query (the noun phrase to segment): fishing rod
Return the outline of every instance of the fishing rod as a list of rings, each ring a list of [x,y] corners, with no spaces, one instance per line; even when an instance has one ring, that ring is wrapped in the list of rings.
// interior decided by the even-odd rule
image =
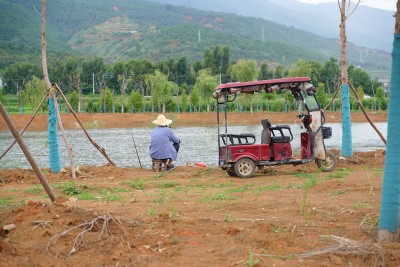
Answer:
[[[136,145],[134,139],[132,132],[131,131],[131,136],[133,141],[136,152],[140,167],[142,170],[142,167],[140,159]]]

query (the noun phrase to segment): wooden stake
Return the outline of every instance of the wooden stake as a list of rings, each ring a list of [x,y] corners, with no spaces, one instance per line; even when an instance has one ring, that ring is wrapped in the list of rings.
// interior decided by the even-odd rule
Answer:
[[[359,97],[357,92],[351,83],[349,83],[350,87],[354,94],[358,103],[360,106],[366,118],[370,124],[380,137],[385,144],[386,146],[386,139],[375,125],[370,118],[365,109],[362,103],[362,102]]]
[[[42,100],[33,114],[31,118],[20,133],[21,137],[25,131],[29,126],[35,117],[40,108],[43,104],[46,99],[49,95],[49,92],[47,92],[45,96],[44,96]],[[17,142],[15,139],[14,142],[3,152],[4,153],[0,155],[0,159],[4,157],[8,152],[15,144]]]
[[[23,141],[15,126],[8,115],[1,101],[0,102],[0,112],[2,115],[9,128],[24,154],[27,159],[32,167],[32,168],[38,177],[45,190],[52,202],[54,202],[56,198],[53,192],[46,179],[38,167],[35,161],[31,155],[27,147]]]
[[[84,132],[85,134],[95,147],[101,152],[111,165],[116,166],[114,162],[110,159],[106,152],[104,148],[100,147],[96,142],[94,142],[79,119],[77,115],[70,104],[65,96],[61,90],[56,83],[53,83],[53,86],[61,96],[64,100],[67,106],[73,115],[76,119],[78,123]]]

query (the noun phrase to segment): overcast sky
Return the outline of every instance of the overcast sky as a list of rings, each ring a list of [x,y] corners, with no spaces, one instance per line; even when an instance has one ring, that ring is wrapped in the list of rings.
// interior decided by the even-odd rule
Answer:
[[[361,0],[360,4],[376,8],[378,8],[393,11],[394,11],[396,10],[396,6],[397,0]],[[337,4],[337,0],[296,0],[298,1],[308,3],[317,3],[336,2]],[[353,0],[354,3],[355,0]]]

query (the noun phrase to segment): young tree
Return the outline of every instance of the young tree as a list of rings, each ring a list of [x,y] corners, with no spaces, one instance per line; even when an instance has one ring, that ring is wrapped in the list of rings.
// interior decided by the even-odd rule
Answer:
[[[321,82],[317,84],[316,91],[316,96],[322,108],[326,106],[328,102],[328,98],[326,94],[325,84]]]
[[[291,69],[289,69],[289,77],[311,77],[312,69],[310,63],[311,62],[308,62],[303,59],[299,59],[293,64]]]
[[[320,80],[325,84],[327,91],[327,93],[332,94],[336,91],[338,82],[340,75],[340,68],[338,64],[337,63],[337,59],[332,57],[327,61],[326,61],[323,67],[322,68]]]
[[[346,34],[346,21],[349,17],[355,10],[360,2],[359,0],[353,10],[349,13],[346,7],[350,7],[350,3],[345,0],[341,0],[341,4],[338,0],[338,4],[340,9],[341,18],[340,29],[340,38],[341,58],[340,62],[341,76],[341,82],[342,104],[342,145],[341,156],[352,156],[352,147],[351,124],[350,111],[349,88],[349,83],[347,67],[347,62],[346,49],[347,45]]]
[[[68,101],[73,109],[76,110],[78,109],[79,102],[79,98],[78,94],[75,90],[71,92],[68,96]]]
[[[46,85],[44,81],[34,76],[31,81],[30,81],[25,85],[25,89],[22,92],[22,98],[24,102],[25,105],[28,104],[32,107],[32,111],[33,111],[37,108],[40,103],[42,98],[46,95]]]
[[[393,44],[392,57],[391,86],[389,97],[388,130],[383,182],[381,199],[380,218],[379,222],[378,239],[380,241],[389,240],[398,241],[398,237],[400,221],[400,207],[399,203],[400,195],[400,185],[399,181],[400,173],[399,163],[400,155],[400,139],[398,135],[400,128],[400,77],[398,74],[400,71],[400,0],[397,0],[397,11],[395,15],[395,31]]]
[[[377,88],[376,95],[376,100],[378,105],[378,109],[381,110],[386,110],[387,106],[387,102],[385,96],[382,86],[380,86]]]
[[[195,113],[197,110],[196,106],[197,107],[199,103],[199,94],[197,90],[192,90],[192,91],[190,95],[190,101],[193,107]],[[198,111],[200,111],[199,109]]]
[[[187,90],[184,90],[181,95],[181,110],[182,112],[186,112],[187,111],[188,103],[188,97],[186,91]]]
[[[239,60],[236,64],[232,65],[228,68],[228,72],[229,74],[234,80],[242,82],[250,81],[254,81],[257,75],[256,62],[252,60]],[[245,94],[247,95],[245,96],[249,98],[248,100],[250,103],[250,111],[252,114],[253,110],[253,95],[251,95]]]
[[[124,99],[126,91],[129,78],[128,69],[127,64],[124,62],[119,62],[115,64],[113,68],[117,76],[117,79],[119,84],[121,95],[121,112],[124,113]]]
[[[57,173],[61,171],[62,166],[60,153],[59,149],[58,138],[57,126],[58,120],[58,105],[54,89],[48,101],[49,108],[48,125],[48,136],[49,158],[50,168],[52,172]],[[41,38],[42,42],[41,49],[42,47],[42,61],[43,77],[47,88],[51,88],[52,86],[49,78],[47,64],[47,52],[46,33],[45,29],[46,7],[46,0],[42,0]],[[75,178],[75,168],[72,157],[70,157],[73,175]],[[72,152],[66,141],[67,148],[71,156]],[[62,126],[61,121],[59,126]]]
[[[152,105],[156,104],[157,106],[162,105],[162,112],[165,112],[166,108],[166,104],[167,100],[171,98],[173,93],[173,90],[178,87],[175,83],[168,81],[167,76],[159,71],[160,70],[155,70],[154,74],[146,75],[145,78],[147,87],[151,90],[152,101]]]
[[[228,73],[232,78],[233,80],[241,82],[252,81],[256,80],[255,79],[257,74],[256,63],[254,60],[239,60],[238,62],[232,65],[228,68]]]
[[[215,89],[219,82],[219,80],[218,76],[213,76],[211,75],[211,71],[208,69],[203,70],[199,71],[194,87],[194,91],[198,92],[200,97],[203,101],[207,102],[207,112],[211,111],[210,110],[210,99]]]
[[[101,96],[100,100],[101,110],[103,110],[104,113],[108,112],[112,112],[113,102],[113,97],[111,91],[107,86],[106,88],[101,91]]]
[[[144,100],[142,95],[138,92],[136,91],[132,91],[130,97],[129,101],[133,108],[135,112],[140,112],[142,109],[144,104],[143,101]]]
[[[259,80],[263,80],[272,79],[274,76],[273,71],[269,69],[268,63],[266,62],[265,62],[261,64],[260,71],[258,78]]]

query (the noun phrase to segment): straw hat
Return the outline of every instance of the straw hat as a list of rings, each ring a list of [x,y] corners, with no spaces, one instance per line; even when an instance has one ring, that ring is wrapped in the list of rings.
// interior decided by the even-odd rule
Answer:
[[[160,126],[164,126],[168,125],[172,123],[172,120],[168,119],[166,119],[166,117],[162,114],[158,115],[158,116],[156,120],[152,121],[152,123]]]

